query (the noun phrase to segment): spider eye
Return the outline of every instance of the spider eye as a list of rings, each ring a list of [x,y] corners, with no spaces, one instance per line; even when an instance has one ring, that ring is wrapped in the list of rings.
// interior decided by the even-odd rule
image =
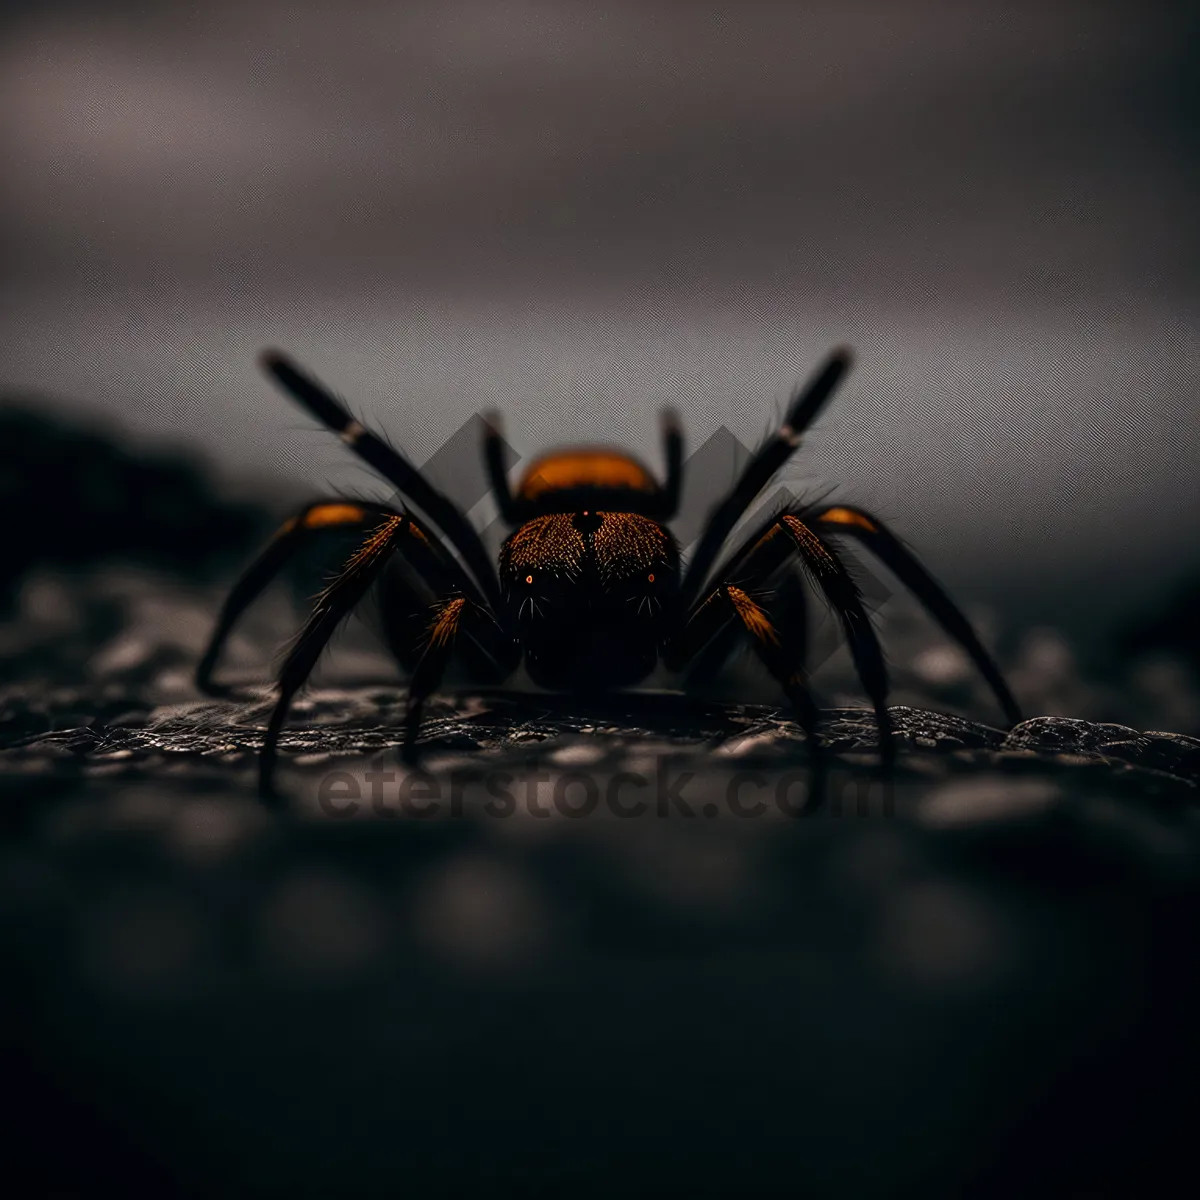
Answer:
[[[655,579],[655,573],[649,573],[647,577],[648,582],[654,583]]]
[[[533,576],[530,574],[525,577],[525,584],[533,584]]]

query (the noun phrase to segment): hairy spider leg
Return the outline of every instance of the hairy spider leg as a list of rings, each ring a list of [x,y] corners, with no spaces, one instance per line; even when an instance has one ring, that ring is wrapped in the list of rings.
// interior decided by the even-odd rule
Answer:
[[[261,359],[264,369],[312,415],[341,438],[357,455],[377,470],[439,530],[459,553],[498,617],[502,618],[499,584],[494,567],[480,537],[457,506],[435,488],[400,453],[359,424],[338,400],[279,351],[263,352]]]
[[[390,649],[409,677],[404,729],[403,755],[406,761],[416,761],[416,746],[425,702],[441,681],[451,658],[457,655],[466,666],[472,678],[482,684],[500,682],[518,667],[522,650],[512,631],[501,625],[476,591],[463,587],[466,577],[459,562],[435,539],[427,536],[413,523],[411,535],[395,546],[393,560],[396,570],[389,569],[381,578],[381,598],[386,616],[384,628]]]
[[[874,553],[913,593],[948,635],[962,646],[992,690],[1010,726],[1022,721],[1021,712],[996,663],[988,653],[965,617],[941,587],[908,549],[874,516],[859,508],[846,505],[836,505],[817,512],[809,518],[813,524],[832,533],[851,535]]]
[[[390,648],[402,667],[411,673],[406,724],[413,740],[419,726],[421,704],[439,681],[453,648],[468,656],[472,670],[481,679],[504,678],[519,662],[519,647],[498,624],[455,557],[419,527],[408,514],[391,514],[374,530],[318,598],[309,619],[288,652],[280,672],[276,704],[271,715],[260,758],[259,792],[266,800],[278,800],[273,781],[277,745],[292,699],[308,678],[339,624],[378,581],[385,584],[385,632]],[[447,630],[443,617],[448,610],[454,612],[458,639],[443,638]],[[445,653],[430,655],[429,644],[446,640]],[[386,568],[397,567],[389,576]]]
[[[746,577],[767,578],[790,559],[798,561],[838,617],[843,629],[857,673],[872,704],[878,725],[881,764],[888,775],[894,761],[891,721],[886,702],[889,684],[883,652],[858,588],[833,547],[816,533],[796,512],[786,510],[772,517],[744,542],[723,565],[718,573],[721,581]]]
[[[760,594],[785,565],[778,562],[775,555],[763,555],[758,562],[750,560],[736,582],[727,579],[715,587],[693,610],[680,634],[667,646],[666,665],[678,671],[700,661],[708,649],[716,649],[710,665],[726,658],[737,641],[748,640],[759,660],[784,691],[805,734],[811,770],[809,809],[819,807],[825,795],[826,756],[817,732],[820,715],[812,695],[805,665],[807,650],[807,600],[799,581],[786,575],[772,597]]]
[[[434,608],[416,648],[419,654],[410,680],[404,724],[403,759],[410,765],[418,760],[417,738],[420,731],[425,703],[440,683],[451,657],[468,639],[491,660],[501,678],[511,673],[519,664],[521,653],[519,644],[505,633],[488,610],[472,603],[464,597],[456,596],[444,600]]]
[[[802,434],[816,418],[849,368],[852,358],[848,349],[838,349],[832,353],[821,370],[793,400],[788,409],[784,422],[749,461],[731,492],[711,513],[681,584],[681,602],[689,606],[700,594],[723,543],[760,491],[798,448]]]
[[[421,656],[421,647],[432,611],[451,597],[464,597],[474,610],[490,611],[460,563],[437,538],[429,536],[412,520],[407,535],[393,546],[392,560],[380,578],[379,594],[383,618],[382,627],[389,649],[405,672],[411,674],[416,668]],[[494,673],[482,658],[473,662],[483,677],[491,678]]]
[[[213,676],[224,645],[241,615],[265,589],[289,560],[307,543],[325,533],[362,526],[370,521],[399,515],[386,506],[334,498],[311,503],[283,524],[253,563],[243,572],[226,598],[208,645],[196,669],[195,682],[198,689],[210,695],[219,696],[229,695],[229,688],[214,681]]]
[[[278,800],[273,781],[278,740],[293,698],[308,678],[326,646],[340,624],[376,580],[396,542],[410,529],[411,521],[407,515],[389,516],[370,536],[348,561],[341,572],[320,595],[308,620],[300,632],[284,660],[277,684],[277,699],[269,720],[259,759],[259,793],[265,801]]]

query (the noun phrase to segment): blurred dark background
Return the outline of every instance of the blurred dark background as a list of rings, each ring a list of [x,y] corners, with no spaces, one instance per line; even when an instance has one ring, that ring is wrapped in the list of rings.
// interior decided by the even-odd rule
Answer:
[[[656,408],[681,408],[692,448],[755,444],[794,385],[838,342],[855,347],[858,365],[784,482],[872,507],[914,546],[985,633],[1026,712],[1200,735],[1196,343],[1200,19],[1193,4],[357,3],[9,4],[1,17],[0,503],[6,515],[0,626],[0,926],[9,979],[0,1006],[10,1112],[5,1161],[66,1195],[111,1182],[164,1194],[612,1193],[1009,1194],[1039,1180],[1062,1194],[1131,1194],[1159,1167],[1186,1164],[1196,1065],[1197,745],[1177,738],[1158,775],[1048,752],[1087,745],[1087,729],[1025,750],[915,764],[903,780],[899,817],[780,828],[760,822],[642,824],[459,822],[268,820],[249,791],[260,712],[200,707],[189,673],[238,566],[294,503],[334,491],[388,496],[334,439],[310,426],[254,367],[263,345],[286,348],[453,490],[471,414],[500,407],[518,458],[573,439],[620,440],[657,466]],[[998,722],[987,692],[881,572],[866,572],[902,702]],[[329,564],[312,558],[252,614],[230,655],[260,680]],[[366,623],[352,622],[325,674],[358,683],[382,668]],[[825,704],[863,702],[827,622],[817,681]],[[318,689],[316,742],[368,694]],[[689,499],[714,499],[737,458],[716,454]],[[568,765],[597,741],[555,741]],[[394,691],[367,718],[394,722]],[[708,780],[703,749],[682,764]]]

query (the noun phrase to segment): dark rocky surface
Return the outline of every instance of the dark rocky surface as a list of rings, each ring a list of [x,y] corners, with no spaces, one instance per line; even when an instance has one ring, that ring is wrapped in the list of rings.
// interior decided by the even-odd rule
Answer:
[[[0,639],[7,670],[0,691],[0,943],[4,952],[5,1166],[33,1194],[91,1194],[103,1188],[168,1195],[488,1194],[1125,1195],[1149,1191],[1164,1170],[1190,1171],[1197,1053],[1200,739],[1194,680],[1173,660],[1138,661],[1102,680],[1083,676],[1063,635],[1041,628],[1007,640],[984,628],[1031,719],[1002,731],[974,677],[923,622],[896,603],[879,615],[896,682],[897,771],[890,791],[876,777],[876,729],[837,653],[819,670],[832,775],[823,807],[809,811],[804,738],[744,663],[711,694],[652,691],[588,702],[513,689],[480,694],[458,679],[430,709],[422,774],[395,761],[404,688],[355,621],[287,727],[280,767],[288,803],[271,813],[253,795],[255,756],[269,702],[270,657],[298,620],[283,594],[265,597],[230,645],[230,676],[249,681],[227,702],[199,698],[189,681],[225,581],[131,566],[136,556],[68,570],[55,560],[21,574]]]
[[[5,1027],[17,1036],[9,1082],[22,1095],[11,1158],[59,1190],[90,1190],[98,1179],[170,1194],[610,1193],[619,1189],[687,1194],[1009,1194],[1013,1189],[1123,1195],[1183,1158],[1194,1106],[1199,740],[1099,723],[1036,717],[1010,731],[911,706],[893,708],[900,756],[891,795],[874,778],[875,725],[864,709],[828,709],[821,735],[836,760],[824,809],[801,816],[807,778],[802,735],[777,708],[648,695],[591,703],[520,694],[446,696],[430,714],[424,787],[406,799],[394,752],[401,687],[320,686],[303,701],[284,743],[285,813],[268,814],[251,792],[265,700],[153,702],[131,683],[5,694],[2,785],[9,836],[0,859],[0,903],[9,972]],[[627,818],[606,803],[617,772],[642,778],[618,796],[645,809]],[[497,808],[497,777],[515,803]]]

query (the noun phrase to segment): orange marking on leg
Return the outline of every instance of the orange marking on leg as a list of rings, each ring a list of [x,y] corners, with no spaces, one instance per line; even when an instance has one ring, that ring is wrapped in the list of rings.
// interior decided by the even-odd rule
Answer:
[[[347,563],[346,570],[356,567],[374,557],[384,543],[388,540],[399,525],[403,522],[404,518],[400,516],[391,516],[362,544]]]
[[[725,590],[739,617],[747,629],[761,641],[779,645],[779,637],[767,614],[744,590],[728,584]]]
[[[814,564],[823,570],[837,571],[837,564],[822,541],[803,521],[793,515],[786,515],[781,518],[781,522]]]
[[[429,641],[431,646],[442,646],[448,644],[456,634],[462,613],[466,603],[466,599],[461,597],[450,600],[440,607],[429,628]]]
[[[309,529],[362,522],[367,515],[366,510],[360,506],[346,503],[329,503],[315,506],[306,513],[303,518],[304,527]]]
[[[862,514],[852,509],[838,506],[826,510],[819,515],[818,520],[839,524],[856,526],[871,532],[877,532],[879,527]]]

